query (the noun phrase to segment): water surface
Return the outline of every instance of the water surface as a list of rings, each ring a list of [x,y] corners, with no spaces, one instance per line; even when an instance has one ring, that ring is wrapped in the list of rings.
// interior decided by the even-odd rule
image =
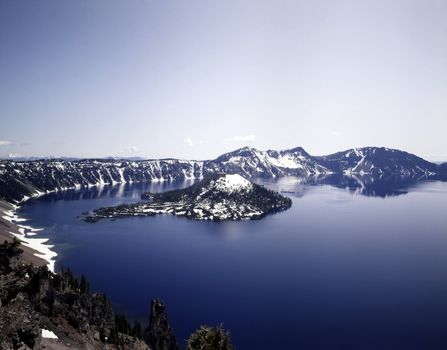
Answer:
[[[344,178],[334,178],[326,181],[292,178],[278,180],[262,182],[268,187],[282,191],[294,200],[291,210],[256,221],[234,222],[205,222],[167,215],[153,217],[106,220],[93,224],[81,221],[77,218],[81,213],[98,207],[138,201],[142,191],[161,191],[191,184],[138,184],[109,186],[52,194],[26,203],[21,209],[21,215],[30,219],[30,225],[46,228],[40,235],[50,237],[59,254],[56,269],[62,264],[89,278],[92,288],[106,292],[118,311],[124,311],[132,318],[147,322],[150,298],[160,298],[167,303],[170,320],[180,344],[199,325],[224,323],[225,328],[231,329],[235,347],[241,349],[447,349],[447,182],[394,181],[373,183]]]

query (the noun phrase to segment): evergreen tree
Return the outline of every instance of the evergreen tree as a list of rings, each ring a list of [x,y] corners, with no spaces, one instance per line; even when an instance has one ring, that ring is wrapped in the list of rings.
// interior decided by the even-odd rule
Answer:
[[[135,321],[134,324],[132,331],[132,336],[137,337],[139,339],[143,338],[142,337],[142,329],[141,324],[137,321]]]
[[[81,276],[80,287],[80,292],[83,293],[89,293],[90,288],[89,283],[85,276],[83,275]]]
[[[233,346],[231,342],[230,333],[224,329],[222,324],[218,325],[220,326],[214,327],[206,326],[202,326],[197,330],[193,333],[192,333],[187,342],[187,350],[234,350]]]
[[[121,333],[130,335],[132,330],[132,328],[125,315],[123,314],[119,314],[115,316],[115,327],[118,333]]]

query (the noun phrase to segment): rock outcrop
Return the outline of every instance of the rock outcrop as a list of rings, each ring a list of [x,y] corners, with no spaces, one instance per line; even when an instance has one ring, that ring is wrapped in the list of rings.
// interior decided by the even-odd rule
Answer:
[[[46,267],[37,267],[22,263],[18,240],[11,243],[5,242],[0,247],[0,350],[17,349],[129,349],[146,350],[150,349],[144,341],[128,334],[118,333],[115,321],[115,315],[111,304],[103,294],[89,292],[86,283],[79,282],[68,269],[58,274],[51,273]],[[163,318],[161,322],[167,325],[167,319]],[[155,316],[154,325],[158,322]]]
[[[157,300],[152,300],[151,305],[151,314],[149,324],[144,333],[144,339],[149,346],[154,350],[178,350],[179,348],[177,344],[176,338],[169,324],[165,305],[161,301]]]

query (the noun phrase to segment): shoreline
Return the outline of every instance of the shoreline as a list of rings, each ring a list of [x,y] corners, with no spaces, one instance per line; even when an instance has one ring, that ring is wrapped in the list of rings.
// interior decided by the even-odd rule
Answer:
[[[51,244],[46,244],[50,238],[35,238],[38,232],[44,230],[43,228],[34,228],[28,225],[20,224],[28,220],[18,216],[16,212],[24,202],[32,198],[37,198],[47,194],[56,192],[82,188],[78,183],[77,185],[58,188],[51,190],[43,191],[35,190],[35,193],[30,196],[25,196],[15,204],[11,203],[4,199],[0,198],[0,245],[4,240],[11,241],[15,238],[19,239],[21,243],[21,248],[23,251],[23,261],[34,265],[41,266],[46,265],[51,272],[55,273],[55,259],[58,254],[52,250],[55,246]],[[127,182],[117,182],[113,183],[89,184],[86,188],[95,187],[100,187],[109,185],[124,184]]]
[[[12,204],[4,200],[0,200],[0,238],[3,243],[4,240],[11,241],[15,238],[14,237],[20,240],[23,251],[23,260],[34,265],[42,266],[46,265],[51,272],[54,272],[55,264],[55,258],[58,254],[54,251],[53,252],[54,245],[46,244],[50,238],[38,238],[36,234],[44,229],[40,228],[36,228],[23,224],[27,219],[22,218],[17,215],[17,211],[20,207],[20,206]]]

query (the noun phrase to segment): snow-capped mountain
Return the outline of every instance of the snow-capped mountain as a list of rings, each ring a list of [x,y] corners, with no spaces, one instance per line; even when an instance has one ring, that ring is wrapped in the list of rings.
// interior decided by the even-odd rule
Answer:
[[[210,170],[231,173],[236,173],[251,177],[276,177],[290,175],[308,175],[323,174],[329,171],[320,165],[306,152],[300,147],[288,150],[280,151],[269,150],[267,151],[262,151],[249,147],[245,147],[235,151],[224,154],[212,161],[205,162],[205,168]]]
[[[262,186],[253,183],[237,174],[215,174],[207,175],[204,179],[188,188],[160,193],[146,193],[141,197],[148,201],[135,204],[124,205],[96,209],[85,217],[86,221],[94,222],[102,218],[112,218],[134,216],[152,216],[158,214],[171,214],[199,220],[228,220],[259,219],[270,213],[278,212],[290,208],[292,201],[276,192],[269,190]]]
[[[96,159],[76,160],[48,159],[22,162],[6,160],[0,161],[0,197],[10,201],[20,201],[27,197],[39,195],[51,191],[107,184],[149,181],[172,181],[194,179],[200,179],[209,174],[218,173],[239,174],[247,178],[256,177],[265,177],[325,175],[334,173],[347,174],[370,174],[378,177],[384,174],[397,174],[405,176],[428,176],[447,175],[447,166],[434,164],[406,152],[386,148],[368,147],[348,150],[325,156],[311,156],[301,147],[280,151],[271,150],[262,151],[249,147],[246,147],[224,154],[213,160],[199,161],[171,159],[148,160]]]
[[[366,148],[352,149],[321,157],[315,157],[319,163],[334,173],[363,174],[370,174],[374,175],[385,174],[398,174],[406,176],[417,175],[432,175],[439,174],[442,170],[439,165],[429,162],[415,155],[406,152],[393,149],[372,147],[364,147]]]

